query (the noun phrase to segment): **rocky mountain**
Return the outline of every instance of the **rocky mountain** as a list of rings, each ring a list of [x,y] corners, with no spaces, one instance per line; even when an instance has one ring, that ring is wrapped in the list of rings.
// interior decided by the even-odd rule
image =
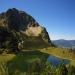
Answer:
[[[11,8],[13,9],[8,9],[7,11],[0,14],[0,48],[8,49],[12,49],[14,52],[16,48],[16,50],[22,49],[25,48],[23,49],[32,48],[40,48],[45,47],[53,45],[52,44],[47,31],[46,28],[43,27],[39,25],[37,21],[30,15],[23,11],[21,11],[15,8]]]
[[[63,47],[70,48],[75,48],[75,40],[67,40],[61,39],[59,40],[53,40],[52,42],[59,47]]]

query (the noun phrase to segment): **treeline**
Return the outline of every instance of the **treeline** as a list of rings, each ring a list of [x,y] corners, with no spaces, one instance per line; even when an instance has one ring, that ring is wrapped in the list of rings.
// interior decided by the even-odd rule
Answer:
[[[75,53],[75,48],[71,48],[70,47],[69,52]]]

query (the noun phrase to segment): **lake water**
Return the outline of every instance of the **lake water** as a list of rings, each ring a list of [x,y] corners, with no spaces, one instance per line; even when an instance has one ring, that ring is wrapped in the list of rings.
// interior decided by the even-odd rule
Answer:
[[[58,64],[64,63],[65,65],[70,63],[70,60],[64,59],[63,59],[50,55],[47,60],[52,64],[55,66],[60,65]]]

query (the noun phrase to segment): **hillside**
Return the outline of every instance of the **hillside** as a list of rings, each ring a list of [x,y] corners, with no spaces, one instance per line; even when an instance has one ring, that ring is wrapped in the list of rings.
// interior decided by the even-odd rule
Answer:
[[[75,48],[75,40],[66,40],[60,39],[62,40],[53,40],[52,42],[59,47],[71,48]]]
[[[13,9],[8,9],[7,11],[0,14],[0,48],[6,49],[10,50],[9,49],[14,51],[17,50],[17,51],[23,49],[39,48],[43,48],[45,47],[52,46],[52,43],[49,36],[47,31],[46,28],[43,27],[39,25],[37,21],[31,16],[25,12],[23,11],[21,11],[15,8],[11,8]]]

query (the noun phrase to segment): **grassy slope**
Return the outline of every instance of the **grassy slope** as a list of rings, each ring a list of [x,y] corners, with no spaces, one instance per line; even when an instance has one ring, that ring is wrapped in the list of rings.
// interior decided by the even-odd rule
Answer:
[[[68,49],[64,48],[56,48],[52,47],[48,48],[45,48],[40,51],[48,54],[51,54],[60,58],[67,59],[71,60],[71,64],[74,65],[75,65],[75,54],[69,51]]]

